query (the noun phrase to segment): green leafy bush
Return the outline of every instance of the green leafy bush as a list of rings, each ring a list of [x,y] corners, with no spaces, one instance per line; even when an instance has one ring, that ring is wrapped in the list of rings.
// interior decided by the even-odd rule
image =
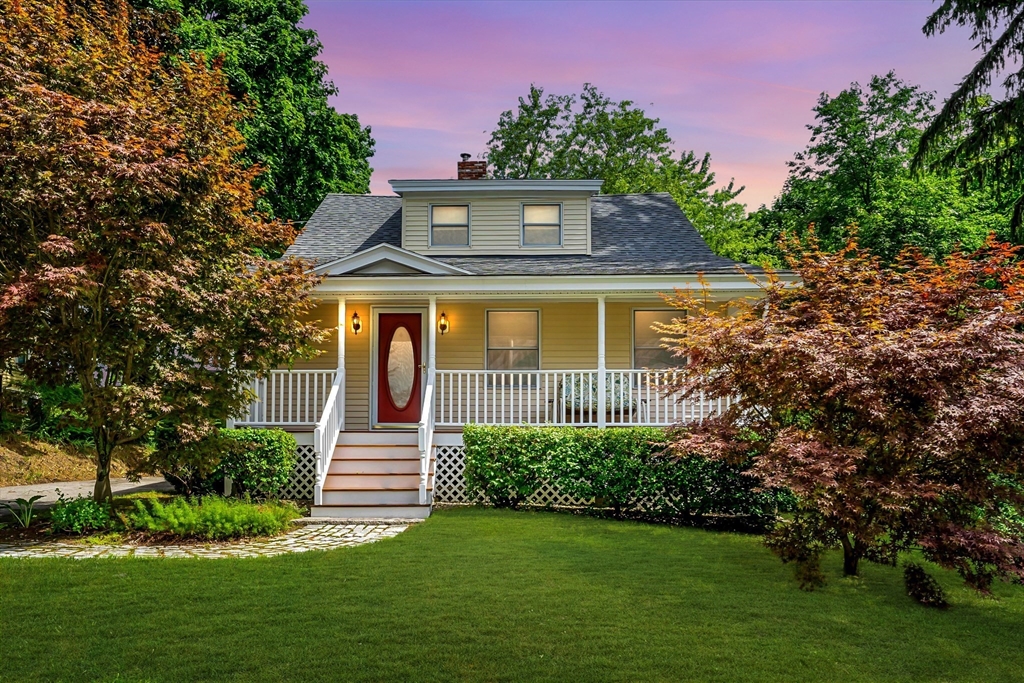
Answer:
[[[246,429],[223,429],[219,435],[234,446],[225,449],[218,472],[231,478],[233,489],[239,493],[264,498],[274,496],[288,481],[295,464],[297,444],[293,436],[285,431],[276,429]]]
[[[766,518],[791,508],[794,501],[789,491],[761,490],[758,481],[744,474],[746,467],[695,457],[677,459],[664,453],[668,438],[664,430],[653,428],[612,428],[604,429],[561,427],[492,426],[469,425],[464,431],[467,487],[471,494],[480,494],[496,506],[518,507],[547,482],[563,493],[598,507],[654,517],[692,517],[726,515]]]
[[[21,390],[25,406],[25,415],[21,427],[22,431],[40,439],[60,443],[70,443],[90,448],[93,442],[92,432],[86,425],[86,417],[82,407],[83,395],[80,386],[72,385],[49,387],[34,383],[25,383]]]
[[[70,500],[58,491],[59,497],[51,512],[51,528],[55,531],[71,532],[78,534],[106,529],[111,524],[111,512],[108,504],[101,504],[89,497],[78,497]]]
[[[134,509],[126,514],[126,526],[131,529],[153,533],[169,533],[180,537],[219,540],[253,536],[266,536],[283,532],[300,513],[294,506],[274,502],[257,504],[244,500],[210,496],[190,501],[185,498],[176,498],[166,505],[158,500],[136,500]]]
[[[548,451],[560,447],[560,440],[568,438],[568,433],[507,426],[466,425],[463,431],[466,455],[465,477],[469,491],[482,493],[494,506],[516,508],[523,503],[539,488],[547,474]]]
[[[236,442],[229,442],[220,436],[222,430],[214,429],[208,434],[198,435],[187,429],[182,429],[180,424],[171,418],[159,423],[153,432],[154,446],[147,463],[150,470],[158,472],[172,485],[177,493],[193,497],[221,492],[223,485],[223,474],[217,471],[227,448],[237,446]]]
[[[904,566],[904,582],[908,595],[922,605],[945,610],[949,606],[942,588],[938,582],[924,570],[920,564],[910,562]]]

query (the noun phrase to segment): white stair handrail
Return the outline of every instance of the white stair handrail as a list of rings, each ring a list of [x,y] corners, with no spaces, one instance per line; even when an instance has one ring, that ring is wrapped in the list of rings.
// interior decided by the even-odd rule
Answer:
[[[419,505],[427,505],[429,501],[427,490],[434,429],[433,416],[433,407],[434,401],[433,392],[434,388],[432,383],[428,380],[424,394],[423,407],[418,427],[418,444],[420,459]]]
[[[345,408],[344,387],[344,370],[339,368],[337,372],[326,401],[323,413],[314,430],[314,449],[316,461],[316,482],[314,490],[314,505],[322,505],[322,492],[330,466],[331,460],[340,434],[344,427],[344,412]]]

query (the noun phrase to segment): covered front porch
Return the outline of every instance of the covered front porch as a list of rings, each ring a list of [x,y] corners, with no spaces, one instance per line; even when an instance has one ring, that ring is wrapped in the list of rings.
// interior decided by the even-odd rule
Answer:
[[[458,432],[467,424],[589,426],[662,426],[703,419],[728,405],[722,400],[685,399],[670,390],[674,376],[671,354],[660,348],[660,335],[649,328],[652,322],[666,322],[685,315],[652,292],[646,297],[545,298],[499,297],[352,298],[321,302],[313,315],[332,334],[316,359],[273,371],[253,384],[255,399],[236,424],[311,431],[331,412],[343,431],[414,429],[426,420],[439,431]],[[638,367],[652,360],[658,367]]]
[[[339,292],[337,298],[322,299],[310,318],[331,332],[316,359],[273,371],[253,384],[254,400],[236,426],[275,427],[293,431],[315,459],[314,514],[375,517],[386,507],[403,516],[426,516],[434,499],[435,478],[461,480],[461,471],[441,472],[443,461],[461,463],[462,429],[467,424],[603,427],[662,426],[701,420],[728,407],[729,400],[684,399],[671,389],[677,360],[661,346],[661,337],[650,325],[685,317],[685,312],[670,307],[658,293],[672,287],[651,287],[622,291],[532,291],[521,283],[491,292],[383,292]],[[722,288],[712,305],[723,307],[748,292]]]

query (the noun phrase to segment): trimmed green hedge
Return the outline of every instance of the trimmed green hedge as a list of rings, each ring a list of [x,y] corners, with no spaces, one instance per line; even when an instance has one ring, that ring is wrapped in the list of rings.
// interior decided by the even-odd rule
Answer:
[[[768,517],[791,508],[794,499],[788,491],[759,490],[759,481],[744,474],[745,467],[694,457],[677,459],[666,454],[667,437],[664,430],[653,428],[589,428],[468,425],[463,431],[466,454],[465,478],[470,495],[480,494],[495,506],[516,508],[525,503],[546,481],[564,494],[586,501],[593,508],[612,508],[617,514],[628,513],[663,518],[696,517],[715,515]]]
[[[234,443],[236,447],[226,449],[217,471],[218,477],[227,476],[231,478],[233,491],[238,495],[247,494],[261,498],[273,497],[287,484],[297,458],[297,443],[292,435],[280,429],[265,429],[242,428],[221,430],[219,436]]]

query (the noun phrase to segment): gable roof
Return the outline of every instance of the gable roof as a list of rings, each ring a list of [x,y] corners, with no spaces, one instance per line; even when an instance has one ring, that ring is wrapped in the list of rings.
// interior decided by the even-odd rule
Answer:
[[[502,255],[430,255],[431,259],[477,275],[626,275],[652,274],[735,273],[737,266],[754,271],[760,270],[714,254],[668,193],[652,194],[601,195],[591,198],[591,254],[537,255],[518,253]],[[401,197],[331,194],[321,203],[286,254],[310,259],[321,265],[382,244],[401,247]]]
[[[406,250],[388,243],[380,243],[375,246],[318,265],[313,271],[327,276],[376,274],[389,275],[395,274],[470,275],[470,272],[432,258]]]

